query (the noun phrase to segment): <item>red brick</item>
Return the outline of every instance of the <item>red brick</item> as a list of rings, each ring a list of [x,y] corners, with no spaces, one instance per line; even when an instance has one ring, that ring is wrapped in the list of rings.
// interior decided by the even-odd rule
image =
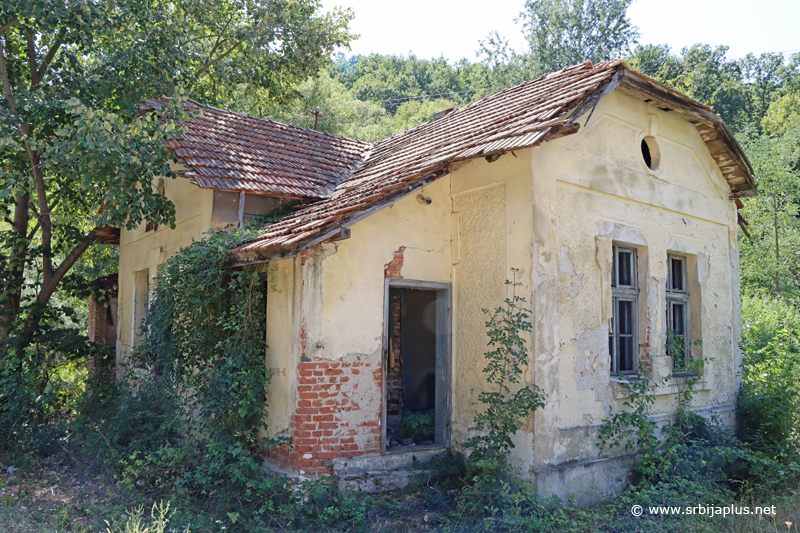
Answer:
[[[334,459],[340,457],[341,454],[340,454],[336,452],[321,452],[316,455],[320,459]]]
[[[314,415],[320,412],[320,409],[316,408],[298,408],[297,410],[296,408],[296,413],[302,415]]]

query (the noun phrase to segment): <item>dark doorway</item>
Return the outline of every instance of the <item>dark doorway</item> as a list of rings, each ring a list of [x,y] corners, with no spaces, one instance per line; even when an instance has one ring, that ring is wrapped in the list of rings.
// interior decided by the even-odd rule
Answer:
[[[446,430],[449,425],[449,410],[447,406],[449,323],[448,289],[440,288],[443,284],[428,284],[417,286],[410,282],[395,282],[387,287],[387,347],[385,355],[385,388],[384,401],[386,450],[397,451],[422,446],[445,445]]]

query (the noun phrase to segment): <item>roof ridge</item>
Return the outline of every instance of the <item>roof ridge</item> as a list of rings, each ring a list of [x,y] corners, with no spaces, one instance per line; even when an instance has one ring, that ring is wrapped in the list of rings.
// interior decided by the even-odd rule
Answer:
[[[204,104],[192,99],[186,99],[191,102],[200,107],[209,109],[227,114],[231,114],[259,121],[263,121],[288,127],[292,129],[302,130],[308,132],[313,132],[314,135],[320,135],[348,141],[362,145],[369,145],[374,144],[368,142],[340,135],[331,134],[331,133],[301,126],[294,124],[278,121],[271,118],[266,118],[216,107],[209,104]]]

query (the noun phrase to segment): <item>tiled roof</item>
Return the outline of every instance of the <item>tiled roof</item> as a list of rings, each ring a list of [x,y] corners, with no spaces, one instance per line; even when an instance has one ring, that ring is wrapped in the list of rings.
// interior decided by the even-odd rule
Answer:
[[[686,114],[695,125],[714,129],[725,142],[727,161],[746,179],[737,185],[729,181],[734,192],[753,188],[752,172],[746,159],[727,128],[710,108],[634,71],[622,60],[595,64],[587,63],[568,68],[505,90],[453,111],[442,118],[431,121],[376,143],[364,162],[325,198],[302,208],[265,227],[259,236],[230,251],[231,264],[243,264],[293,256],[303,249],[341,234],[344,228],[447,173],[453,163],[483,156],[489,158],[512,150],[535,146],[545,141],[576,132],[580,126],[576,121],[619,84],[630,87],[644,95],[647,102]]]
[[[214,108],[189,100],[184,106],[187,111],[202,110],[184,125],[186,133],[168,141],[167,148],[174,153],[185,168],[181,173],[202,188],[249,192],[259,194],[310,199],[325,198],[360,163],[371,148],[371,144],[304,128]],[[143,100],[139,106],[142,111],[152,111],[165,106],[163,100]]]

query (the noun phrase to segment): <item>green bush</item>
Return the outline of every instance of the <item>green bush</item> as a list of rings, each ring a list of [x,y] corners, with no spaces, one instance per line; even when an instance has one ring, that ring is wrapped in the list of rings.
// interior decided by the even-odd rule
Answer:
[[[426,440],[431,440],[435,438],[435,410],[424,410],[426,411],[407,412],[400,423],[400,434],[404,437],[413,439],[417,443]]]
[[[310,530],[316,529],[331,530],[364,531],[368,530],[367,515],[369,510],[366,497],[355,489],[342,489],[334,482],[330,480],[320,480],[316,481],[302,481],[292,489],[292,496],[286,500],[280,509],[280,516],[285,524],[291,527],[301,527]]]
[[[755,451],[775,460],[794,462],[800,460],[800,436],[797,431],[800,420],[800,312],[792,305],[780,298],[763,295],[744,296],[742,309],[743,323],[743,382],[739,397],[740,438]]]
[[[141,490],[155,498],[178,498],[188,506],[199,505],[213,516],[237,515],[238,528],[262,515],[275,512],[276,504],[288,496],[283,480],[270,478],[260,466],[265,452],[271,444],[258,436],[265,427],[266,397],[269,375],[264,363],[265,341],[265,274],[258,266],[233,271],[224,267],[228,250],[250,236],[254,230],[250,227],[229,232],[218,232],[180,251],[162,266],[149,306],[147,322],[142,325],[143,342],[121,368],[124,378],[118,385],[95,379],[75,425],[77,444],[101,456],[122,486]]]
[[[481,410],[474,419],[476,434],[465,442],[465,447],[471,450],[468,467],[473,471],[471,476],[475,482],[494,482],[506,468],[509,454],[514,445],[511,438],[523,425],[533,411],[544,406],[544,395],[535,384],[520,386],[524,376],[524,370],[528,365],[528,352],[526,334],[533,329],[529,320],[530,310],[524,307],[526,300],[516,294],[516,288],[523,285],[516,280],[518,269],[512,269],[514,279],[505,281],[509,293],[503,304],[491,312],[487,308],[482,311],[490,317],[485,324],[490,350],[484,353],[486,364],[483,370],[490,388],[479,393],[478,400]]]

